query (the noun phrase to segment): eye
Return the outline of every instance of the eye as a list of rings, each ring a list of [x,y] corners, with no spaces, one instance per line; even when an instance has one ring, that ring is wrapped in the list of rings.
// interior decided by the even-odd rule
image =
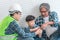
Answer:
[[[42,13],[46,13],[48,11],[39,11]]]

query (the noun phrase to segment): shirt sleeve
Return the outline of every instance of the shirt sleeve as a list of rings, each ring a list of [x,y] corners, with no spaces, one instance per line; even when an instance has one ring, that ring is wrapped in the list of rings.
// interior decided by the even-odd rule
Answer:
[[[53,19],[55,20],[52,20],[56,23],[58,23],[58,17],[56,12],[53,12]]]
[[[34,37],[31,35],[36,33],[34,33],[30,34],[32,33],[26,33],[15,21],[13,25],[12,25],[15,30],[17,34],[23,37]]]
[[[52,12],[52,16],[53,20],[51,21],[53,21],[55,26],[59,25],[58,24],[58,17],[56,12]]]

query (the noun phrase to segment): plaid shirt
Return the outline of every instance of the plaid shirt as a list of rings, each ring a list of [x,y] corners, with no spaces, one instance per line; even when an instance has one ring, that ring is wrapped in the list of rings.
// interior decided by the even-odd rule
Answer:
[[[49,15],[49,21],[53,21],[54,23],[54,24],[50,26],[53,27],[59,28],[58,27],[58,20],[57,13],[55,12],[50,12]],[[42,16],[40,16],[36,19],[35,23],[39,26],[41,26],[44,22],[44,20]],[[46,36],[46,34],[44,29],[42,36],[46,37],[44,36]],[[44,34],[45,34],[45,35],[44,35]]]

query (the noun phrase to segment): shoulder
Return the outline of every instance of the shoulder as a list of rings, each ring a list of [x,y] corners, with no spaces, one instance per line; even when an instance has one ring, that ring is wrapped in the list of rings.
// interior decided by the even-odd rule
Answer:
[[[49,13],[51,14],[49,15],[57,15],[57,12],[53,11]]]
[[[16,20],[14,20],[9,24],[15,24],[13,25],[17,24]]]
[[[29,27],[25,27],[24,29],[29,29]]]
[[[41,20],[42,18],[42,16],[39,16],[35,19],[37,20]]]
[[[20,27],[20,25],[15,21],[17,20],[13,20],[9,25],[9,26],[14,27]]]
[[[29,32],[30,31],[29,27],[25,27],[24,30],[25,32]]]

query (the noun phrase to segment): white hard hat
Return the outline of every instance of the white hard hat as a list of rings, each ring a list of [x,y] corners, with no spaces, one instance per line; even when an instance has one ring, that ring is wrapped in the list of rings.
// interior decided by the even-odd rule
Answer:
[[[9,8],[9,12],[18,11],[22,12],[22,9],[20,5],[19,4],[15,4],[13,5]]]

